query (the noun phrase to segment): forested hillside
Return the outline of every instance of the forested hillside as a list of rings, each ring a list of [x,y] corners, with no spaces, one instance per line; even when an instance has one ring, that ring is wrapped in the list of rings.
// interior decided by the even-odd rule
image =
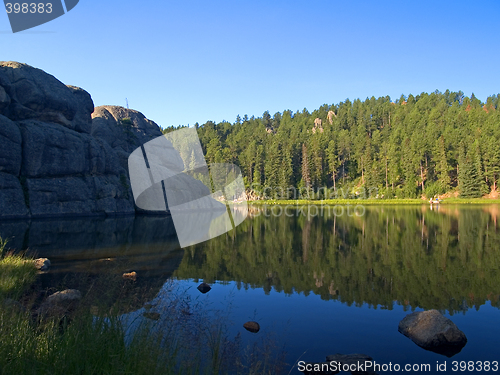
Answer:
[[[461,92],[447,92],[404,96],[392,103],[389,96],[352,101],[347,100],[338,104],[322,106],[314,112],[285,110],[272,116],[267,110],[261,117],[238,116],[234,124],[224,121],[217,124],[209,121],[202,125],[196,124],[208,163],[221,162],[235,163],[241,167],[247,187],[262,193],[264,186],[273,188],[265,190],[267,195],[290,198],[294,187],[314,191],[327,186],[330,192],[360,191],[366,195],[404,198],[429,197],[454,190],[459,192],[461,197],[479,197],[497,188],[500,171],[500,95],[489,96],[485,104],[474,96],[468,97]],[[172,126],[164,132],[176,130]]]

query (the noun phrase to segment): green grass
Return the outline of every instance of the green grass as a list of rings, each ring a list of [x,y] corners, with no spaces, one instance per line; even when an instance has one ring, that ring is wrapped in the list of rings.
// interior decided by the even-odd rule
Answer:
[[[149,375],[190,374],[279,374],[284,367],[283,352],[280,357],[275,357],[276,351],[268,350],[275,342],[264,334],[256,346],[243,350],[239,336],[229,339],[227,316],[208,314],[206,308],[192,301],[184,294],[174,291],[170,293],[163,310],[157,311],[163,319],[158,320],[138,319],[127,323],[107,305],[103,308],[90,293],[83,297],[75,311],[67,311],[63,316],[41,317],[36,314],[37,306],[31,304],[37,299],[29,295],[37,274],[32,260],[5,253],[6,242],[0,239],[0,248],[2,256],[0,260],[0,374],[48,374],[52,375],[81,374],[145,374]],[[17,299],[22,296],[22,304],[17,302],[7,304],[6,298]],[[101,286],[106,289],[115,287],[104,274],[107,285]]]
[[[340,205],[416,205],[429,204],[428,200],[418,199],[388,199],[370,198],[368,199],[336,199],[314,200],[306,200],[302,199],[296,200],[268,200],[248,201],[249,204],[257,206],[262,205]],[[500,199],[468,198],[470,199],[462,198],[447,198],[442,200],[441,204],[500,204]]]
[[[37,271],[32,260],[16,255],[8,254],[6,249],[7,241],[0,238],[0,301],[6,298],[16,299],[20,297],[26,288],[28,288],[35,280]]]
[[[118,319],[93,318],[89,313],[85,316],[81,315],[70,323],[66,321],[60,322],[55,319],[45,323],[33,322],[28,313],[0,311],[0,335],[2,339],[0,345],[0,366],[2,374],[143,374],[172,374],[177,373],[168,351],[164,352],[153,336],[148,337],[137,335],[130,343],[126,344],[122,327]]]
[[[168,317],[167,321],[154,321],[127,326],[117,317],[94,316],[88,311],[80,310],[70,318],[33,321],[29,312],[1,309],[0,317],[0,374],[46,374],[55,375],[78,374],[142,374],[146,375],[195,374],[279,374],[283,368],[283,358],[275,359],[273,350],[269,350],[269,340],[265,340],[245,352],[241,350],[239,337],[230,340],[227,335],[227,322],[221,320],[211,321],[206,317],[195,315],[187,318],[178,316],[174,310],[165,311]]]
[[[275,204],[282,205],[305,205],[309,204],[314,205],[359,205],[357,204],[364,205],[391,204],[415,204],[415,205],[428,203],[427,201],[419,199],[335,199],[315,200],[311,200],[299,199],[297,200],[268,200],[250,201],[247,203],[254,205],[271,205]]]
[[[475,198],[447,198],[445,199],[444,199],[443,203],[450,204],[500,204],[500,199]]]

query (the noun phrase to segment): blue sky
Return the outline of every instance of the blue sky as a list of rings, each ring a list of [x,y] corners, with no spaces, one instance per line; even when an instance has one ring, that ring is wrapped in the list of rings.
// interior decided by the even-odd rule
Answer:
[[[58,19],[30,30],[12,34],[6,12],[0,18],[0,60],[15,60],[43,69],[65,83],[81,87],[90,92],[96,106],[106,104],[125,105],[127,97],[130,106],[164,127],[172,125],[202,123],[208,120],[233,122],[238,114],[261,116],[267,109],[272,114],[286,110],[313,110],[326,103],[331,104],[350,99],[390,95],[393,101],[403,94],[450,90],[474,93],[481,100],[500,92],[498,33],[500,24],[500,1],[347,1],[328,0],[306,1],[283,0],[221,1],[103,1],[81,0],[74,9]]]

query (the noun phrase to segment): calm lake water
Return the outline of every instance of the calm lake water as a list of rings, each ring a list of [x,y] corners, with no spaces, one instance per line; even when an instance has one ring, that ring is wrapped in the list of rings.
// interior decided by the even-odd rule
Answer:
[[[428,206],[398,206],[386,205],[353,208],[308,206],[299,208],[251,207],[250,217],[233,231],[196,246],[180,249],[169,217],[127,217],[108,219],[82,219],[0,222],[0,236],[10,239],[10,246],[17,249],[28,249],[52,260],[53,266],[47,277],[63,279],[67,273],[89,272],[93,273],[108,272],[105,263],[117,262],[119,272],[137,271],[139,282],[152,286],[149,294],[124,314],[124,319],[135,319],[143,314],[145,301],[160,307],[165,294],[173,284],[201,305],[225,312],[231,336],[241,333],[243,344],[250,344],[266,334],[273,334],[286,351],[287,374],[297,360],[320,362],[331,353],[364,353],[380,364],[431,364],[434,373],[437,363],[447,363],[447,372],[452,372],[452,361],[500,361],[500,205],[445,205],[432,209]],[[422,349],[398,332],[398,323],[410,312],[437,308],[453,321],[467,336],[468,342],[459,353],[450,358]],[[241,326],[248,320],[258,321],[262,329],[256,334],[249,333]],[[210,292],[202,295],[196,288],[202,280],[213,286]],[[299,374],[296,366],[290,373]]]

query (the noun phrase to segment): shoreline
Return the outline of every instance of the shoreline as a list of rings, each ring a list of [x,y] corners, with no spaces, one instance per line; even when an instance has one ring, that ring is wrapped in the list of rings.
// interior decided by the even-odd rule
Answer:
[[[353,204],[358,205],[431,205],[428,200],[416,199],[387,199],[370,198],[366,199],[337,199],[315,200],[300,199],[298,200],[266,200],[246,201],[250,205],[258,206],[265,205],[343,205],[349,205]],[[448,198],[443,200],[438,204],[433,204],[433,206],[453,204],[500,204],[500,199],[476,198]]]

